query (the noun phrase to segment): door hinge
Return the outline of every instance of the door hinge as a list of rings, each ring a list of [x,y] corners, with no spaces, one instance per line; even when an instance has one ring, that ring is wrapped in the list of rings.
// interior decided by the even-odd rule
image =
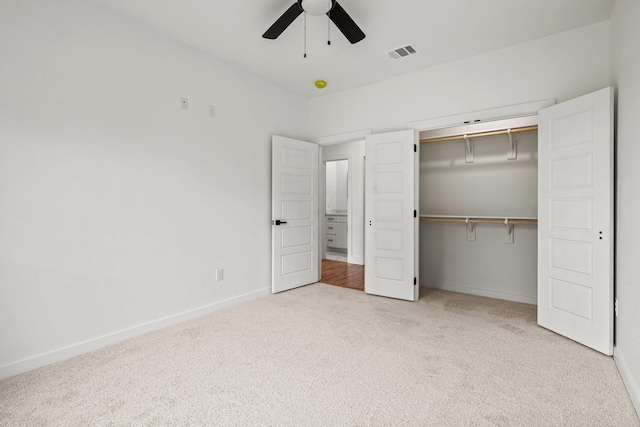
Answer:
[[[417,279],[418,278],[414,277],[414,286],[417,285]]]
[[[414,152],[417,153],[417,144],[414,144]]]
[[[414,218],[417,218],[417,210],[414,210]]]
[[[618,301],[616,298],[614,305],[615,316],[618,317]]]

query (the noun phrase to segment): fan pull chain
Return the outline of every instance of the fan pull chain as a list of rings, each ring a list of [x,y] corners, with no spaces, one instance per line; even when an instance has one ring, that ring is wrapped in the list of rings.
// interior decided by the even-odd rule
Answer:
[[[307,31],[306,16],[306,12],[303,12],[304,16],[304,58],[307,58]]]

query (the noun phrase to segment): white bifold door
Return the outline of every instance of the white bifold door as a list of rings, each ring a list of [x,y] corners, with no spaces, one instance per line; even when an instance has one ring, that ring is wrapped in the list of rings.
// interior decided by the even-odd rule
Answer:
[[[275,293],[317,282],[319,278],[318,213],[318,174],[319,164],[317,144],[277,136],[273,136],[272,141],[272,291]]]
[[[419,298],[418,271],[418,163],[417,136],[414,130],[402,131],[366,136],[365,179],[365,293],[413,301]]]
[[[613,89],[607,88],[539,111],[538,208],[539,217],[538,232],[538,323],[542,326],[608,355],[613,352],[613,250],[614,246],[613,183]]]

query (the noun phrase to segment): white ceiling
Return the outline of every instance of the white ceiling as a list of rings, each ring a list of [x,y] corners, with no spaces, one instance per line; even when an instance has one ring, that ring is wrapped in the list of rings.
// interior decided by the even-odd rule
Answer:
[[[352,46],[331,23],[331,46],[327,46],[328,17],[307,15],[307,58],[303,58],[303,18],[302,14],[277,40],[262,39],[262,34],[295,0],[84,0],[178,40],[229,64],[249,72],[290,91],[309,98],[369,84],[422,69],[603,21],[608,20],[614,0],[338,0],[366,35],[366,39]],[[385,52],[411,43],[420,53],[400,60],[391,60]],[[313,84],[318,78],[328,81],[328,87],[319,91]]]

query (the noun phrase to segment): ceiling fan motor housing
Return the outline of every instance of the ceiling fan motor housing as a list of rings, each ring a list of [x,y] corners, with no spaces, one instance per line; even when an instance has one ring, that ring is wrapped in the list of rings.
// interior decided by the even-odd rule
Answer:
[[[311,15],[317,16],[324,15],[332,9],[335,4],[336,0],[298,0],[298,3],[302,9],[302,10]]]

